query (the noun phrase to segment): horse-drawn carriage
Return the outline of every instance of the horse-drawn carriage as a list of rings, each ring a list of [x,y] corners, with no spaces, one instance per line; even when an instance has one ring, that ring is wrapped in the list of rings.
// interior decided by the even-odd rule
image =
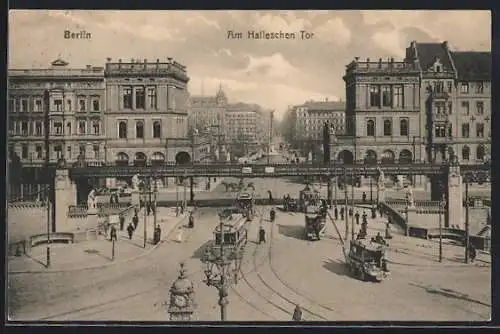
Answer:
[[[363,281],[369,279],[379,282],[381,281],[389,275],[389,271],[387,268],[386,251],[387,247],[381,243],[377,243],[363,239],[356,240],[351,240],[349,252],[347,256],[346,263],[349,273]]]
[[[320,235],[324,232],[326,225],[326,216],[323,212],[321,207],[316,205],[310,205],[306,207],[305,214],[305,238],[308,240],[320,240]]]

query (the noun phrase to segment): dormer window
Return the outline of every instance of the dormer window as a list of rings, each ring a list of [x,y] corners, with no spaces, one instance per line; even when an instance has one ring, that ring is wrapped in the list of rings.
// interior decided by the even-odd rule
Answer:
[[[437,56],[433,65],[433,71],[438,73],[442,71],[442,63],[441,63],[439,58]]]

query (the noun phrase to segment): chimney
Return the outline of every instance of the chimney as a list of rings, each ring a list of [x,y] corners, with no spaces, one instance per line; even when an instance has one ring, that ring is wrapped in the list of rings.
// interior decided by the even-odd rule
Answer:
[[[108,57],[106,58],[107,60],[107,62],[111,62],[112,58]]]
[[[118,62],[121,63],[122,63],[122,59],[119,59]]]
[[[394,63],[394,59],[392,56],[390,59],[391,64],[392,63]]]
[[[410,48],[415,48],[416,46],[416,41],[412,41],[410,45],[412,47]]]
[[[359,57],[355,57],[355,62],[358,62],[359,61]]]
[[[131,62],[131,63],[135,63],[135,61],[132,57]]]
[[[169,57],[168,58],[167,57],[168,63],[172,63],[173,58]]]
[[[443,47],[447,49],[448,49],[448,41],[444,41],[443,43]]]
[[[378,67],[381,68],[382,68],[382,58],[379,58],[379,62]]]
[[[144,63],[147,63],[147,59],[144,59]]]
[[[86,65],[86,69],[89,70],[91,70],[91,65]]]
[[[325,101],[326,102],[328,102],[328,98],[326,96]]]
[[[370,58],[367,58],[366,61],[368,64],[370,62]]]
[[[156,59],[156,63],[159,63],[161,61],[158,59]]]

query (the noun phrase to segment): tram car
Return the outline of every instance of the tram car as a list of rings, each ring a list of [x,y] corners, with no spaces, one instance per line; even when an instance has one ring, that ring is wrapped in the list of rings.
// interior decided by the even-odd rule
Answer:
[[[283,206],[284,211],[289,212],[296,212],[298,208],[298,203],[297,199],[289,197],[285,197],[284,201]]]
[[[310,205],[306,207],[305,216],[305,236],[306,240],[320,240],[320,236],[324,231],[326,227],[326,217],[323,213],[321,207],[316,205]]]
[[[319,205],[320,196],[320,192],[314,189],[312,189],[308,186],[307,185],[304,189],[299,192],[299,201],[298,205],[299,209],[301,212],[305,212],[306,207],[309,205]]]
[[[254,192],[252,189],[242,190],[237,195],[236,201],[236,205],[235,206],[239,209],[239,213],[246,215],[249,210],[250,212],[250,218],[253,218],[255,214],[255,203]]]
[[[234,215],[229,219],[224,219],[223,223],[216,226],[213,232],[213,239],[209,244],[205,250],[206,254],[205,256],[211,258],[217,258],[221,256],[221,240],[224,253],[224,257],[231,260],[240,257],[248,241],[248,233],[247,228],[248,223],[244,217],[240,215]]]
[[[347,257],[346,262],[349,273],[363,281],[370,280],[380,282],[386,278],[390,273],[387,268],[386,251],[387,247],[383,244],[377,243],[364,239],[350,240],[350,248]]]

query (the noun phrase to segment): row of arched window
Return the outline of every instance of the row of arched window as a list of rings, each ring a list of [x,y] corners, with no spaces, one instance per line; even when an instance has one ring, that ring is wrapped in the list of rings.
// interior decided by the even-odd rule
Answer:
[[[369,119],[366,124],[366,136],[376,136],[376,123],[374,119]],[[402,119],[400,120],[399,135],[402,136],[408,136],[409,134],[409,120],[407,119]],[[383,123],[383,135],[386,136],[392,136],[393,134],[392,121],[388,119],[386,119]]]
[[[485,147],[483,145],[479,145],[476,150],[476,160],[480,160],[481,161],[485,159],[486,155],[485,151]],[[462,149],[462,160],[468,161],[469,159],[470,161],[470,149],[468,146],[464,146]]]
[[[125,139],[129,138],[128,129],[128,125],[126,121],[120,121],[118,127],[118,135],[119,139]],[[144,139],[145,135],[144,126],[144,121],[136,121],[135,128],[135,138]],[[161,121],[154,121],[152,127],[153,138],[161,138],[162,130]]]

